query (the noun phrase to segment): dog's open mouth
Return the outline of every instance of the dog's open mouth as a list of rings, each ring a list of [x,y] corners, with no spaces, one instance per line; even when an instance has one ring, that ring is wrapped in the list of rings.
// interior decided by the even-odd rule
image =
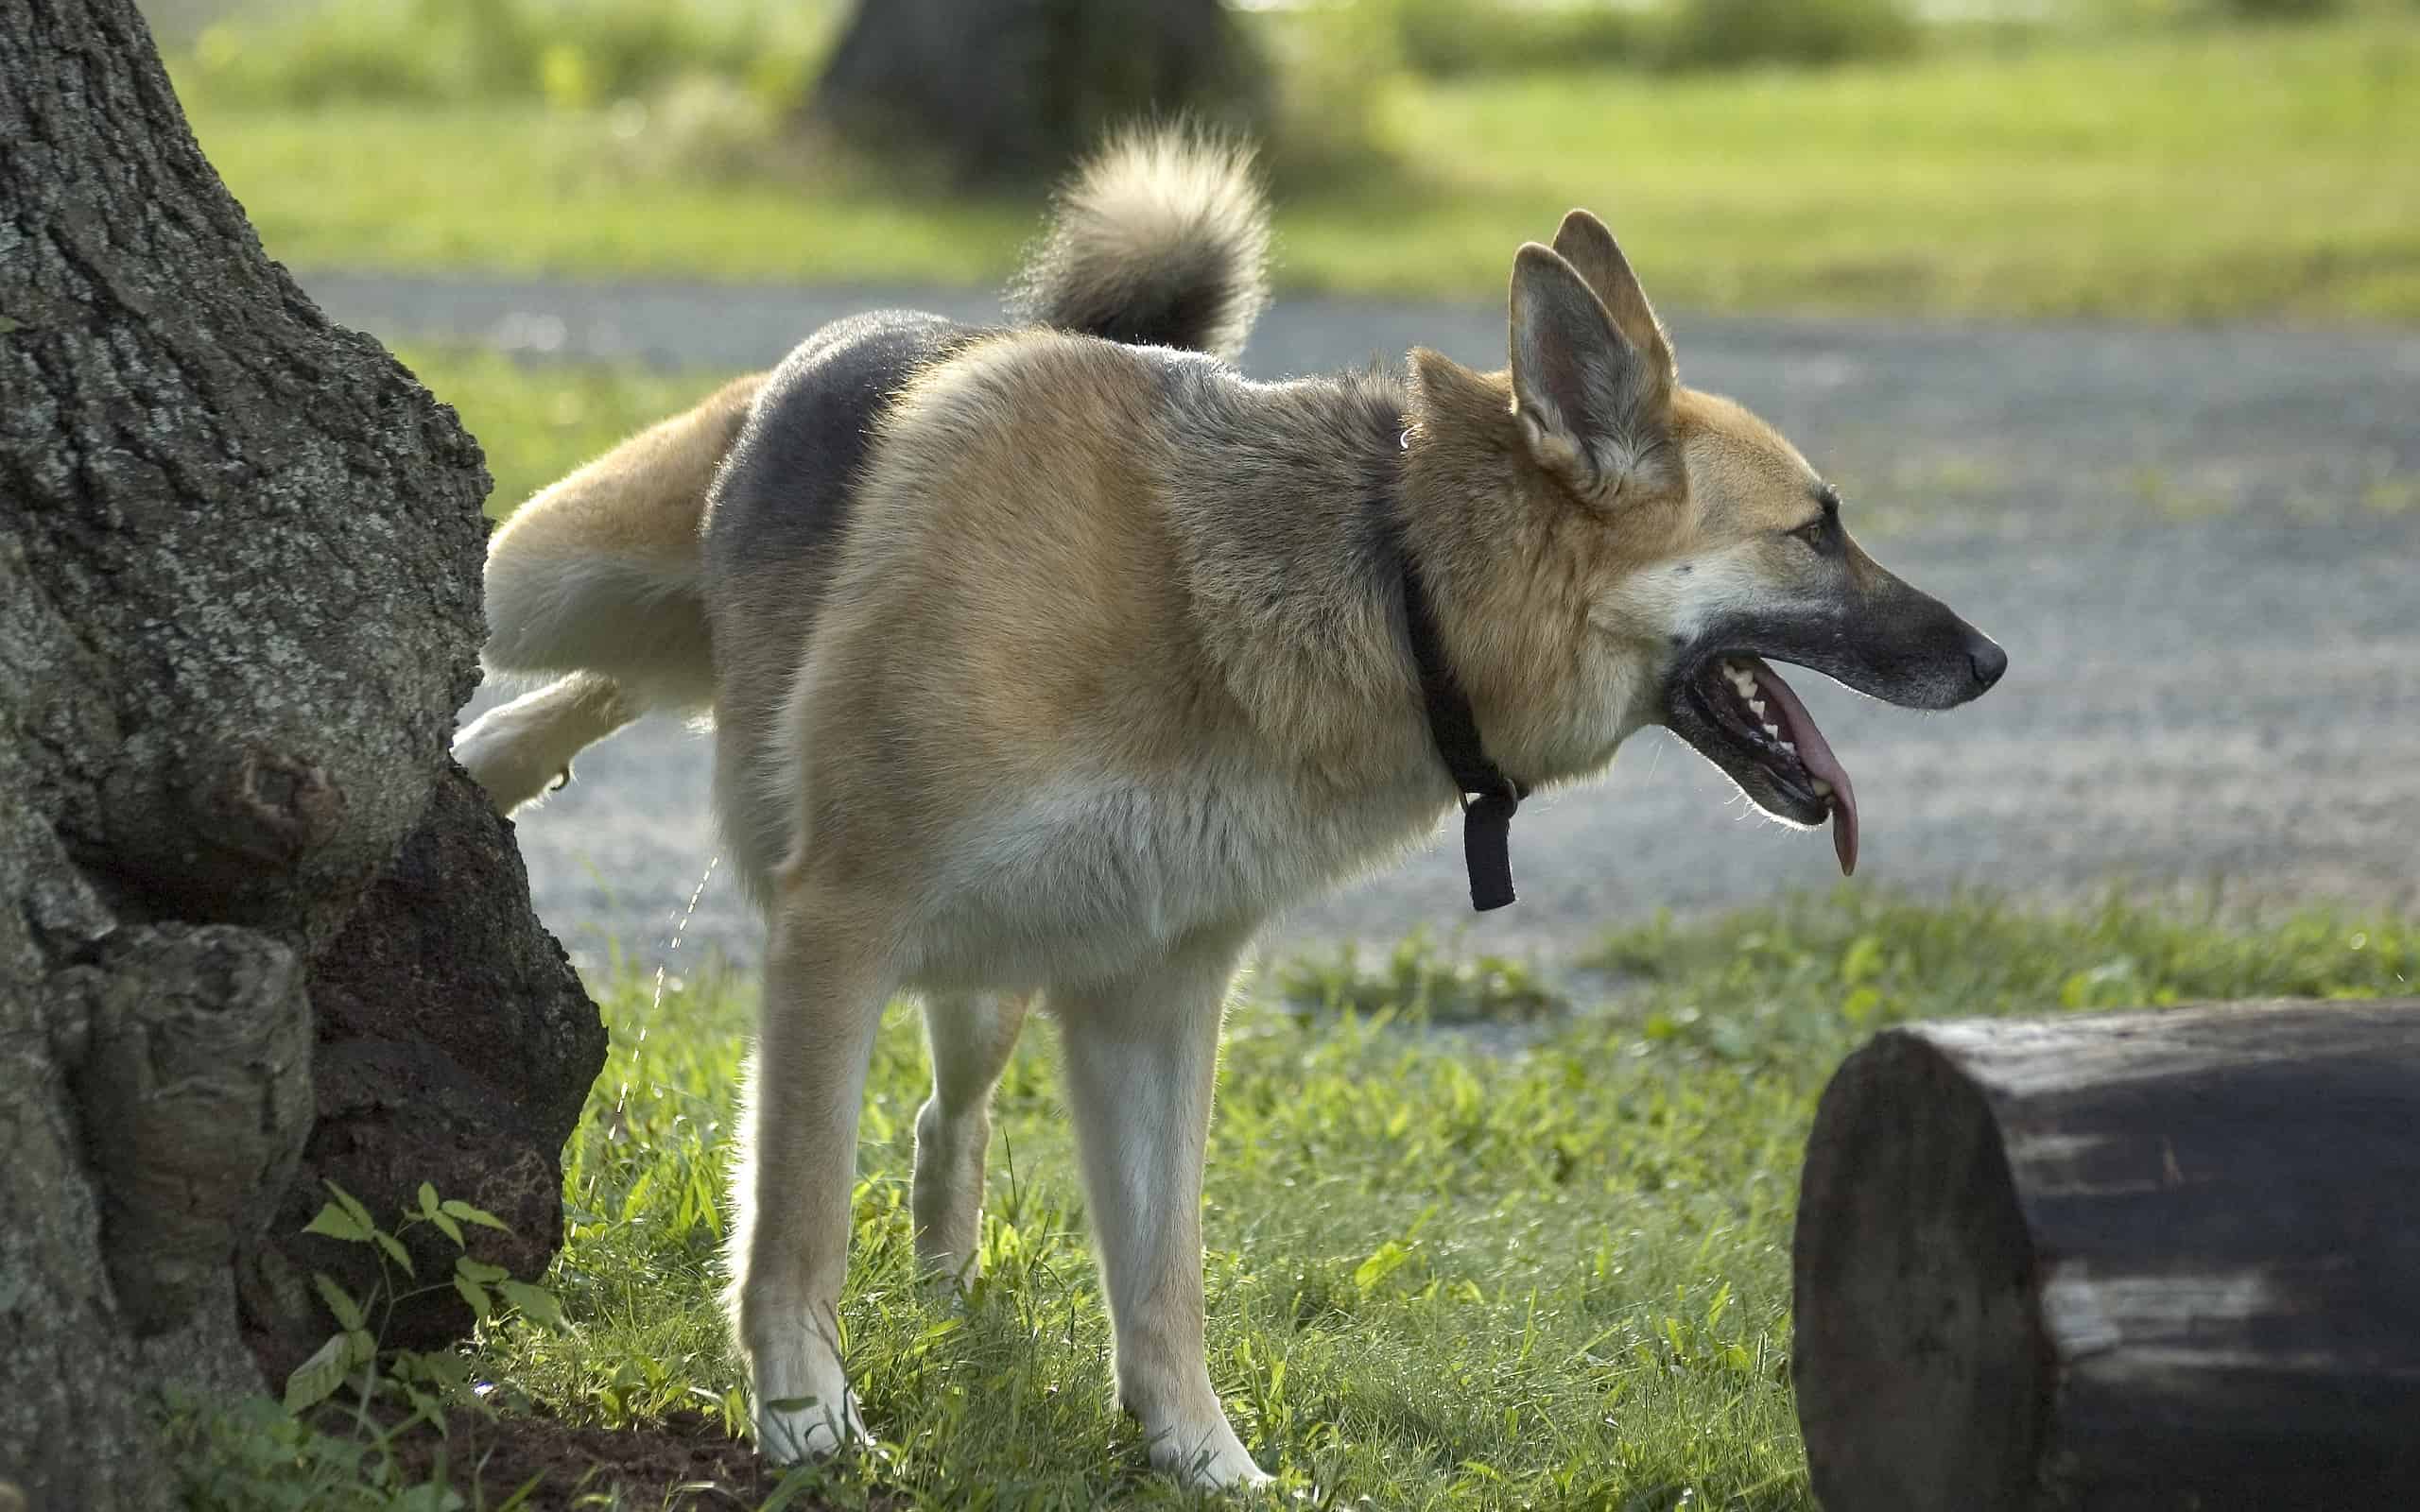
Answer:
[[[1858,817],[1854,793],[1847,774],[1799,697],[1764,660],[1742,651],[1711,655],[1675,681],[1668,711],[1668,727],[1730,776],[1755,803],[1776,816],[1811,826],[1830,817],[1835,848],[1843,874],[1853,873],[1858,852]]]

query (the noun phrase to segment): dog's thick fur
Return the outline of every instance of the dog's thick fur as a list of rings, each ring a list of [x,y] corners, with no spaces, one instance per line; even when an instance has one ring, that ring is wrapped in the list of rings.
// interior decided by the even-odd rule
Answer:
[[[925,1000],[936,1085],[918,1119],[913,1206],[923,1261],[962,1280],[974,1258],[992,1088],[1034,993],[1057,1017],[1116,1346],[1115,1385],[1165,1464],[1211,1484],[1259,1479],[1203,1368],[1200,1171],[1222,1004],[1240,954],[1270,915],[1431,834],[1458,797],[1434,747],[1405,628],[1404,568],[1415,566],[1491,756],[1533,786],[1590,776],[1643,724],[1671,723],[1780,816],[1811,823],[1827,811],[1796,770],[1701,708],[1715,658],[1769,648],[1901,703],[1944,708],[1997,677],[1996,647],[1866,558],[1839,528],[1835,501],[1796,450],[1737,405],[1679,386],[1665,334],[1609,234],[1582,212],[1514,260],[1508,372],[1479,373],[1421,350],[1406,372],[1251,383],[1227,365],[1261,303],[1266,215],[1239,152],[1162,132],[1114,145],[1065,195],[1007,328],[978,331],[903,313],[862,317],[817,332],[773,372],[740,380],[535,496],[493,539],[486,580],[494,671],[556,679],[465,729],[456,749],[502,807],[534,799],[582,747],[649,709],[712,710],[724,836],[769,924],[762,1028],[752,1074],[731,1292],[768,1453],[817,1453],[862,1432],[834,1344],[862,1083],[882,1003],[902,988]]]

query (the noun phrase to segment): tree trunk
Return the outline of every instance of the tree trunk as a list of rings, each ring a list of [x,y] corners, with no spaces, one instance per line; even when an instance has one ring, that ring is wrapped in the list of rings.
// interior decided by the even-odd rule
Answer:
[[[854,148],[874,157],[925,159],[963,182],[1028,180],[1059,175],[1112,125],[1188,111],[1210,124],[1247,129],[1258,123],[1265,102],[1249,49],[1222,0],[861,0],[817,88],[811,112]]]
[[[1822,1098],[1810,1140],[1796,1229],[1794,1379],[1814,1489],[1833,1509],[2301,1508],[2401,1504],[2420,1474],[2420,999],[2373,1004],[2280,1003],[2031,1022],[1979,1021],[1893,1029],[1850,1057]]]
[[[419,1057],[473,1056],[495,1144],[424,1176],[478,1203],[481,1172],[510,1167],[513,1189],[544,1183],[603,1044],[594,1009],[532,917],[504,824],[475,801],[431,804],[455,712],[475,685],[486,474],[475,442],[375,341],[330,324],[263,249],[194,143],[132,0],[43,0],[0,8],[0,1481],[36,1508],[166,1505],[152,1393],[164,1386],[217,1397],[263,1384],[238,1333],[237,1270],[265,1338],[324,1326],[276,1309],[315,1306],[266,1274],[263,1227],[316,1203],[302,1151],[332,1094],[312,1065],[346,1067],[340,1104],[375,1101],[375,1076],[347,1046],[378,1037]],[[458,1027],[486,1014],[546,1042],[510,1058],[430,1032],[424,1005],[438,986],[470,994],[448,1006]],[[440,889],[382,878],[408,835],[404,860],[450,846],[465,866]],[[544,1264],[557,1238],[550,1196],[528,1204],[521,1274]],[[366,1139],[436,1127],[453,1109],[415,1107],[416,1084]],[[357,1192],[384,1220],[409,1187]],[[364,938],[389,942],[366,980]]]

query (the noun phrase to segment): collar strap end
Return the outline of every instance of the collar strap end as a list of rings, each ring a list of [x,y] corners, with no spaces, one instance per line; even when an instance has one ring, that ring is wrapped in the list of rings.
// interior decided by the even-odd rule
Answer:
[[[1509,825],[1520,799],[1519,788],[1512,786],[1466,799],[1463,807],[1465,857],[1474,911],[1483,913],[1498,909],[1516,902],[1509,860]]]

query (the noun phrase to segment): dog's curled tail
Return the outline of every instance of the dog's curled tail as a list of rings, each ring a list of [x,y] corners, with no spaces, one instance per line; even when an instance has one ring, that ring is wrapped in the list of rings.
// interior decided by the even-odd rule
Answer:
[[[1047,231],[1028,250],[1026,266],[1011,292],[1011,313],[1021,319],[1126,343],[1191,349],[1234,360],[1268,299],[1269,209],[1247,145],[1201,129],[1180,125],[1131,129],[1111,138],[1058,193]]]

